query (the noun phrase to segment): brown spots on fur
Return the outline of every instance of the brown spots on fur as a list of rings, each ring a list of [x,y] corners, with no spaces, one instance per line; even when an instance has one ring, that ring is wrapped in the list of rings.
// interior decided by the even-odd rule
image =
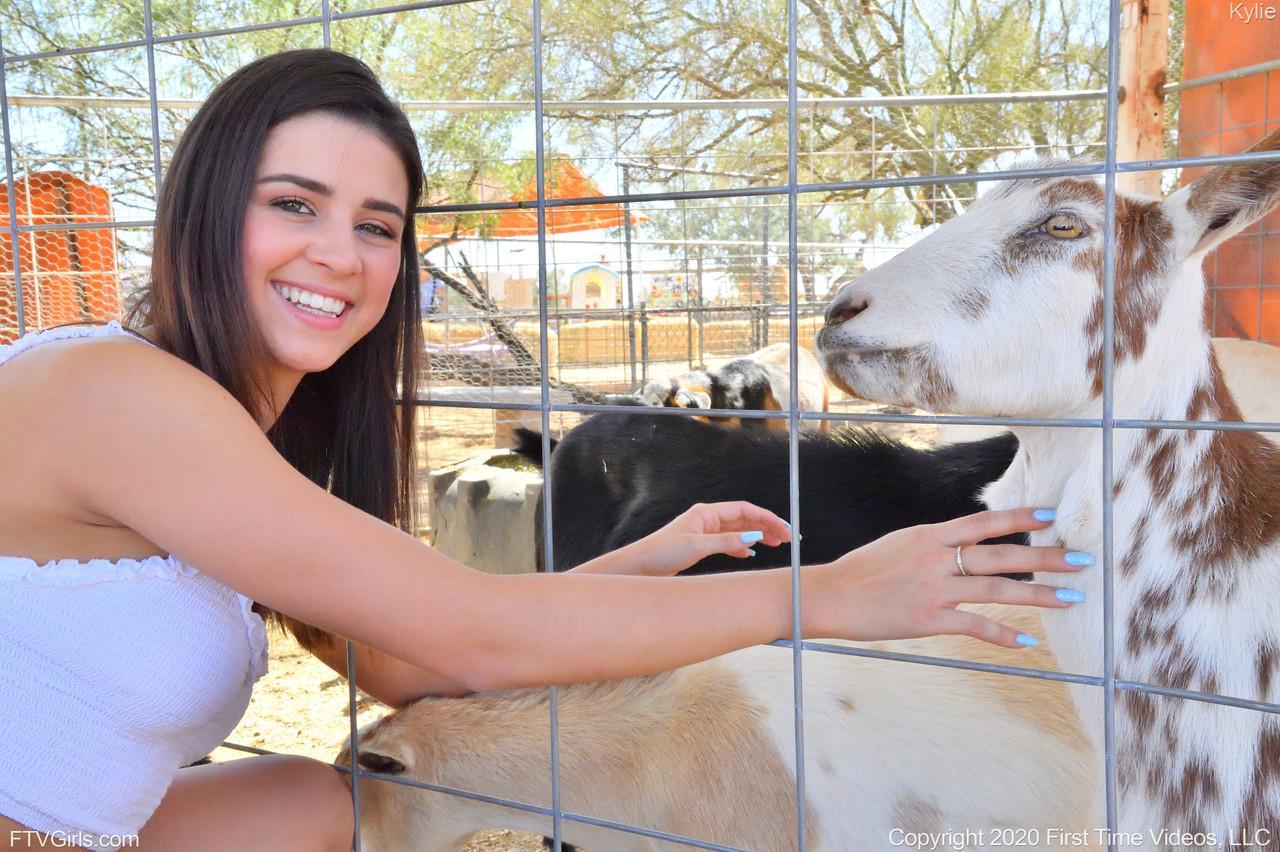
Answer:
[[[1105,195],[1103,187],[1095,180],[1072,178],[1063,178],[1052,183],[1042,189],[1040,195],[1047,207],[1054,207],[1066,204],[1070,202],[1080,202],[1099,206],[1105,203]]]
[[[1273,715],[1263,723],[1259,736],[1254,766],[1250,775],[1252,782],[1241,809],[1237,824],[1246,827],[1263,827],[1272,829],[1274,838],[1276,816],[1280,811],[1280,722]]]
[[[1188,830],[1194,833],[1205,831],[1204,814],[1213,812],[1221,804],[1222,792],[1219,777],[1211,758],[1200,757],[1192,760],[1186,765],[1177,780],[1170,779],[1175,785],[1165,799],[1166,825],[1177,825],[1172,820],[1190,820],[1186,825]]]
[[[889,823],[893,827],[909,833],[935,834],[943,828],[942,815],[939,809],[932,803],[913,793],[906,793],[895,801]]]
[[[1112,487],[1112,500],[1118,500],[1124,490],[1127,483],[1123,470],[1114,479]]]
[[[1177,450],[1175,437],[1166,433],[1157,440],[1147,462],[1147,474],[1152,490],[1152,496],[1157,503],[1163,503],[1169,497],[1175,481]]]
[[[1149,520],[1149,514],[1144,513],[1138,519],[1134,526],[1133,531],[1126,550],[1120,561],[1119,565],[1121,576],[1125,578],[1133,577],[1141,563],[1147,540]]]
[[[954,386],[942,370],[937,358],[932,352],[918,351],[917,356],[918,368],[920,376],[919,395],[921,405],[928,410],[937,411],[945,411],[955,392]]]
[[[976,321],[982,318],[988,310],[990,305],[990,295],[986,290],[974,287],[955,299],[954,304],[958,312],[968,319]]]
[[[1167,272],[1171,259],[1166,250],[1173,233],[1172,226],[1158,202],[1119,197],[1116,201],[1116,231],[1113,336],[1113,362],[1118,365],[1128,358],[1138,359],[1144,353],[1149,330],[1159,317],[1167,286]],[[1104,276],[1102,251],[1098,248],[1088,260],[1088,267],[1095,275],[1098,287],[1084,330],[1091,347],[1087,368],[1092,375],[1094,395],[1101,395],[1103,388],[1103,298]]]
[[[1187,411],[1186,419],[1196,421],[1204,419],[1211,415],[1215,420],[1221,415],[1217,400],[1215,383],[1212,381],[1201,385],[1193,392]]]
[[[1121,789],[1127,789],[1138,780],[1138,769],[1149,765],[1149,749],[1152,745],[1148,738],[1143,737],[1143,732],[1148,732],[1156,725],[1156,698],[1148,693],[1125,690],[1116,695],[1116,704],[1129,722],[1130,727],[1137,735],[1138,752],[1133,755],[1125,755],[1125,759],[1116,761]],[[1147,782],[1148,792],[1151,792],[1153,779],[1148,775]]]
[[[1256,657],[1255,664],[1258,683],[1258,699],[1264,701],[1268,700],[1273,675],[1279,660],[1277,656],[1277,649],[1274,643],[1266,642],[1259,646]]]
[[[945,411],[954,394],[954,386],[941,368],[935,348],[931,345],[884,349],[878,353],[886,368],[897,372],[903,385],[910,386],[911,380],[915,379],[916,392],[910,402],[926,410]]]
[[[1158,587],[1149,587],[1144,590],[1129,614],[1126,639],[1126,653],[1131,656],[1153,647],[1167,646],[1172,637],[1172,625],[1168,623],[1168,614],[1175,599],[1173,586],[1165,585]]]
[[[856,709],[856,705],[852,698],[847,696],[845,696],[838,699],[837,702],[838,707],[843,711],[847,713],[853,713]]]
[[[1179,476],[1199,480],[1195,492],[1208,508],[1201,523],[1180,525],[1173,534],[1174,543],[1188,558],[1193,568],[1203,566],[1194,576],[1196,593],[1229,594],[1235,587],[1234,565],[1242,559],[1251,559],[1280,536],[1280,449],[1257,433],[1233,430],[1212,433],[1205,453],[1192,470],[1179,472]],[[1188,406],[1187,420],[1239,421],[1243,418],[1227,386],[1216,357],[1211,356],[1210,381],[1196,390]]]

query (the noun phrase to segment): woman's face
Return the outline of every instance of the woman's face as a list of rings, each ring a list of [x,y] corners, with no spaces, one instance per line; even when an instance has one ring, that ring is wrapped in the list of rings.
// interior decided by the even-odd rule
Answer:
[[[378,323],[386,308],[400,264],[401,236],[405,227],[408,179],[399,155],[373,130],[339,116],[313,112],[283,121],[269,132],[258,167],[245,216],[242,258],[247,301],[267,347],[268,369],[275,379],[298,381],[304,373],[325,370]]]

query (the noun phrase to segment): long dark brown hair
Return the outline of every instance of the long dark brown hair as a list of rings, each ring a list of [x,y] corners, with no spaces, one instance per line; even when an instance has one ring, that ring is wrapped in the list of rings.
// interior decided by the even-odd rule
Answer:
[[[124,318],[127,326],[154,325],[158,345],[212,377],[255,416],[272,403],[262,370],[266,347],[247,305],[242,263],[243,225],[258,162],[270,129],[287,119],[309,113],[331,113],[373,130],[401,157],[409,182],[408,212],[417,207],[423,182],[422,164],[415,137],[405,114],[385,93],[372,71],[358,59],[328,49],[286,51],[259,59],[237,70],[218,86],[199,109],[178,142],[158,199],[150,283]],[[413,535],[417,532],[414,412],[422,337],[419,314],[418,264],[414,218],[411,211],[401,240],[401,264],[386,311],[374,328],[324,371],[306,374],[266,435],[286,460],[312,481],[348,503]],[[329,634],[258,605],[267,619],[287,629],[309,650],[331,642]]]

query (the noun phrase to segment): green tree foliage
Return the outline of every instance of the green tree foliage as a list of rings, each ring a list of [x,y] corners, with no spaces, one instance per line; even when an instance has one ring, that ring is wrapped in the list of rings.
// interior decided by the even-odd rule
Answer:
[[[601,176],[621,159],[637,164],[629,173],[634,192],[781,185],[787,178],[786,0],[546,0],[543,15],[547,146]],[[1105,5],[1087,0],[800,0],[798,89],[801,99],[961,95],[1099,88],[1105,79]],[[408,108],[422,143],[431,203],[488,201],[518,191],[531,176],[533,69],[530,1],[477,0],[473,3],[347,18],[331,23],[331,45],[366,60]],[[800,182],[815,184],[977,171],[1003,165],[1022,152],[1082,154],[1102,139],[1102,107],[1097,101],[908,105],[882,101],[838,106],[803,104],[797,116]],[[10,108],[19,163],[66,168],[110,188],[118,203],[144,217],[155,196],[147,52],[134,48],[56,56],[8,66],[9,94],[135,98],[132,106],[95,105],[82,100]],[[221,36],[163,41],[155,48],[161,162],[167,159],[196,102],[232,70],[257,56],[292,47],[321,46],[322,27],[313,22]],[[798,226],[802,242],[900,236],[911,219],[924,226],[952,216],[973,185],[830,190],[806,195]],[[0,38],[9,54],[142,40],[142,0],[86,4],[76,0],[0,0]],[[294,21],[320,15],[318,0],[154,0],[154,30],[158,37],[257,23]],[[644,211],[661,239],[758,240],[764,231],[758,202],[753,199]],[[608,110],[562,101],[663,100],[644,110]],[[832,268],[831,256],[811,251],[802,262],[802,279]],[[763,99],[771,103],[675,108],[669,101]],[[775,210],[771,241],[785,245],[786,213]],[[443,109],[423,102],[480,102],[487,108]],[[726,249],[717,260],[730,266],[756,264]],[[474,215],[456,220],[460,228],[483,226],[493,217]]]

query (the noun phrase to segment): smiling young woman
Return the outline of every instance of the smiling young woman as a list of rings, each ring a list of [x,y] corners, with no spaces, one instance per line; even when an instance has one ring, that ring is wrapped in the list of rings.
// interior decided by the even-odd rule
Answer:
[[[354,829],[350,794],[342,776],[325,764],[284,754],[180,769],[221,742],[237,723],[267,662],[263,615],[284,625],[315,655],[345,672],[343,636],[356,641],[360,687],[393,705],[422,696],[627,677],[661,671],[791,634],[790,569],[684,579],[669,577],[714,552],[749,558],[749,542],[789,542],[790,528],[770,512],[742,503],[698,505],[649,537],[564,574],[497,576],[475,573],[414,538],[413,406],[421,347],[414,214],[422,184],[422,165],[410,125],[362,62],[335,52],[308,49],[263,58],[234,73],[205,101],[176,147],[158,202],[151,282],[125,323],[37,331],[0,350],[0,410],[21,413],[0,423],[0,731],[0,848],[40,847],[38,832],[99,849],[137,833],[142,849],[347,849]],[[1028,641],[1008,628],[955,609],[961,601],[1064,607],[1050,587],[955,573],[962,545],[968,574],[1071,569],[1059,548],[978,547],[980,539],[1048,526],[1028,510],[981,515],[892,534],[833,563],[804,569],[802,635],[863,639],[961,632],[1014,648]]]

